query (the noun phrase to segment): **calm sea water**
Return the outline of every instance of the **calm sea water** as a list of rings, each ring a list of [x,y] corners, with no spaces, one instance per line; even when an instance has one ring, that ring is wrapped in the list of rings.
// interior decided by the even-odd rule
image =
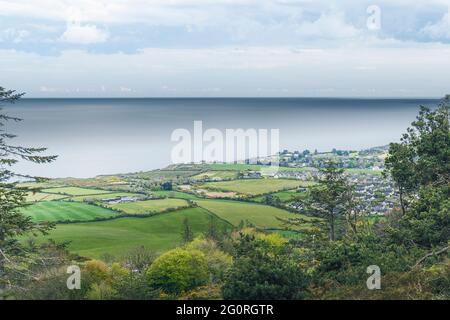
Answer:
[[[3,107],[7,114],[23,118],[23,122],[15,124],[9,123],[7,127],[8,132],[18,134],[15,144],[48,147],[48,152],[60,156],[55,163],[47,165],[19,164],[16,169],[23,173],[52,177],[89,177],[101,174],[123,173],[160,168],[170,164],[170,153],[174,143],[170,141],[172,130],[179,128],[193,129],[193,120],[202,120],[204,128],[233,129],[237,128],[280,129],[280,147],[292,150],[315,149],[326,151],[333,149],[360,149],[387,144],[392,141],[397,141],[416,115],[420,104],[432,106],[437,105],[437,100],[397,99],[358,99],[280,98],[218,99],[24,99],[15,105]]]

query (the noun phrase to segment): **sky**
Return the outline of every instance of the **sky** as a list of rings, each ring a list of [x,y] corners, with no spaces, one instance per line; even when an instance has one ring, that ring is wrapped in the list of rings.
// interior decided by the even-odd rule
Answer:
[[[450,92],[450,0],[244,0],[33,0],[0,1],[0,86],[25,91],[28,97],[289,97],[427,97],[438,98]]]

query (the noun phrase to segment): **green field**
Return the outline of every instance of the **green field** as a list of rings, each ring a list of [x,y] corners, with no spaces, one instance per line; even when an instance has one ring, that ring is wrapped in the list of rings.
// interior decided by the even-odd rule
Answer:
[[[141,214],[161,212],[171,208],[187,207],[188,205],[187,201],[180,199],[174,199],[168,198],[166,199],[162,199],[150,200],[131,202],[122,203],[109,205],[111,208],[122,211],[128,214]]]
[[[259,227],[272,228],[278,228],[283,224],[276,218],[292,218],[301,216],[307,219],[307,217],[298,214],[294,214],[284,210],[266,205],[235,201],[219,200],[200,200],[195,201],[199,206],[212,212],[221,218],[231,223],[232,225],[237,226],[242,221],[247,220]]]
[[[157,196],[161,197],[176,198],[181,199],[192,200],[199,199],[196,195],[188,193],[176,191],[151,191],[151,194]]]
[[[42,190],[42,191],[47,193],[64,194],[74,196],[90,195],[97,194],[102,194],[111,193],[111,191],[108,191],[96,189],[83,188],[75,187],[60,187],[56,188],[50,188]]]
[[[114,211],[92,205],[77,202],[55,201],[43,201],[23,208],[22,211],[25,215],[31,216],[34,221],[49,221],[53,222],[62,221],[87,221],[99,218],[105,218],[117,216],[118,214]]]
[[[231,191],[243,194],[251,195],[255,196],[257,195],[279,191],[285,189],[292,189],[301,186],[310,186],[313,182],[304,181],[281,179],[242,179],[240,180],[227,181],[217,182],[209,182],[204,184],[199,187],[202,188],[225,191]]]
[[[115,193],[101,194],[87,195],[79,196],[75,196],[71,198],[70,199],[74,201],[82,201],[80,202],[87,201],[102,201],[103,199],[107,199],[121,197],[133,197],[140,198],[146,196],[142,194],[131,193],[121,192],[113,192]]]
[[[34,193],[30,192],[28,192],[26,196],[26,202],[30,202],[49,201],[57,200],[68,197],[66,195],[50,194],[38,192]]]
[[[286,190],[288,191],[283,191],[272,193],[271,195],[280,199],[281,202],[288,202],[293,201],[296,197],[300,197],[306,193],[303,192],[301,193],[294,190]],[[258,196],[251,199],[252,201],[261,202],[263,201],[265,196]]]
[[[229,170],[224,170],[226,171],[210,171],[204,172],[200,174],[193,176],[192,179],[199,180],[207,178],[211,179],[215,178],[226,179],[234,179],[237,177],[237,173]]]
[[[116,256],[120,256],[129,250],[139,246],[144,246],[157,252],[165,251],[181,244],[182,227],[184,218],[186,217],[195,235],[207,230],[211,215],[201,208],[190,208],[152,217],[140,218],[131,218],[129,217],[106,221],[97,222],[65,224],[59,225],[46,236],[40,236],[37,240],[52,239],[58,242],[70,241],[69,250],[80,255],[93,258],[100,258],[105,254]],[[212,219],[216,219],[219,228],[229,228],[230,226],[221,220],[216,218]]]

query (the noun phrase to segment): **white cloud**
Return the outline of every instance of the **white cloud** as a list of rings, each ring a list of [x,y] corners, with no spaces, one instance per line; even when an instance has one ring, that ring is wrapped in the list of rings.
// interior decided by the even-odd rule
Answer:
[[[352,38],[358,36],[362,32],[350,24],[346,23],[343,12],[333,12],[331,13],[325,13],[320,16],[317,20],[310,22],[306,22],[300,25],[296,31],[297,34],[301,36],[310,38],[315,37],[335,39],[348,38]]]
[[[86,44],[101,43],[106,41],[109,37],[108,33],[98,28],[94,25],[89,24],[83,25],[76,23],[68,23],[67,28],[60,38],[60,40],[65,42],[77,44]]]
[[[432,23],[427,24],[420,32],[422,34],[430,37],[431,39],[436,40],[446,40],[450,39],[450,8],[449,6],[449,11],[443,16],[441,20],[436,23],[432,24]]]
[[[137,36],[131,40],[136,45],[131,50],[148,46],[163,46],[173,39],[192,40],[193,46],[199,43],[211,43],[222,45],[234,43],[253,45],[283,45],[310,41],[316,48],[321,40],[324,47],[338,45],[347,45],[346,40],[366,40],[369,36],[366,26],[367,13],[365,8],[372,3],[368,0],[359,1],[349,0],[333,1],[317,0],[142,0],[0,0],[0,17],[34,19],[47,21],[61,29],[61,23],[76,21],[79,25],[69,27],[60,39],[70,43],[91,44],[106,42],[110,37],[106,30],[111,30],[111,36],[119,43],[124,39],[129,39],[130,29]],[[435,19],[435,13],[446,9],[450,0],[415,0],[413,4],[408,0],[378,0],[376,4],[381,7],[383,24],[389,22],[391,26],[382,29],[378,36],[400,39],[416,39],[429,12],[433,12],[430,19]],[[422,38],[417,37],[416,41],[423,41],[423,36],[438,41],[449,39],[449,14],[439,22],[433,21],[422,30]],[[163,27],[177,27],[165,34]],[[51,34],[48,38],[55,40],[58,36]],[[408,37],[401,37],[406,32]]]
[[[19,43],[23,41],[25,39],[30,36],[30,32],[26,30],[22,29],[8,28],[0,32],[0,42],[5,41],[11,41],[14,43]]]
[[[335,88],[334,92],[328,95],[341,96],[397,96],[401,94],[395,88],[404,88],[411,96],[441,96],[448,92],[448,77],[450,49],[443,45],[424,44],[421,48],[350,48],[338,48],[326,50],[295,50],[289,47],[245,47],[238,49],[231,47],[212,49],[165,49],[149,48],[134,54],[94,54],[83,51],[64,51],[58,56],[42,56],[10,50],[0,50],[0,68],[5,81],[4,86],[15,88],[28,92],[29,96],[52,96],[52,92],[35,91],[37,81],[45,81],[47,88],[70,88],[76,85],[80,90],[66,93],[61,89],[53,95],[84,96],[104,96],[103,92],[97,89],[102,86],[119,89],[107,91],[112,96],[162,96],[166,95],[187,96],[211,95],[232,96],[250,96],[256,92],[258,88],[282,88],[287,90],[268,93],[274,95],[305,96],[324,95],[323,88]],[[425,83],[423,79],[434,79]],[[210,88],[221,88],[219,92]],[[377,93],[371,92],[374,87]]]

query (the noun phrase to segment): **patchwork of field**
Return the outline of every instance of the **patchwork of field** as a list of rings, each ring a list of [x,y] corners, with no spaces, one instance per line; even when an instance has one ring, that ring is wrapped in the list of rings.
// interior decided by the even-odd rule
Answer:
[[[199,187],[201,188],[212,189],[224,191],[229,191],[236,192],[241,194],[252,195],[254,196],[267,193],[296,188],[302,186],[310,186],[313,182],[305,181],[282,179],[242,179],[238,180],[215,182],[209,182],[204,184]]]
[[[228,224],[212,216],[206,211],[200,208],[190,208],[151,217],[142,218],[136,217],[137,218],[128,217],[105,221],[85,223],[77,223],[57,225],[55,229],[50,231],[49,235],[39,237],[37,241],[42,241],[45,239],[52,239],[58,242],[70,241],[69,246],[69,250],[82,256],[93,258],[100,258],[105,255],[120,256],[132,249],[139,246],[144,246],[157,252],[162,252],[177,246],[181,244],[181,239],[183,224],[183,220],[187,218],[195,236],[206,231],[211,219],[215,219],[218,229],[231,228]]]
[[[47,193],[63,194],[73,196],[91,195],[96,194],[102,194],[111,193],[111,191],[102,190],[98,189],[94,189],[75,187],[56,187],[58,188],[53,188],[43,189],[42,192]]]
[[[69,242],[69,251],[91,258],[100,258],[105,255],[119,256],[138,246],[145,246],[157,252],[163,252],[179,245],[182,240],[183,219],[187,218],[194,234],[205,232],[214,218],[219,228],[231,229],[242,221],[247,221],[258,227],[274,231],[282,227],[282,222],[277,218],[286,219],[300,216],[282,209],[262,204],[264,194],[272,194],[284,202],[288,202],[301,193],[295,192],[298,187],[309,187],[313,182],[285,179],[264,178],[260,179],[236,179],[238,170],[255,170],[255,165],[222,165],[218,164],[202,172],[198,170],[188,171],[166,170],[113,177],[92,178],[84,184],[49,184],[41,191],[28,194],[27,201],[32,204],[23,208],[23,212],[37,222],[47,221],[59,223],[47,236],[39,236],[37,240],[53,239],[58,242]],[[148,190],[146,194],[138,193],[132,179],[139,175],[139,179],[155,181],[173,181],[176,191]],[[142,200],[99,206],[102,200],[122,197],[142,198],[147,195],[161,197],[163,199]],[[200,180],[206,178],[212,179],[216,178],[233,180],[186,184],[186,178]],[[243,195],[252,197],[253,202],[236,201]],[[235,200],[212,199],[220,197],[236,197]],[[145,214],[159,213],[169,211],[165,213],[144,218]],[[199,207],[190,207],[189,200],[197,203]],[[112,191],[113,184],[117,184],[118,190]],[[182,191],[183,182],[186,186],[187,193]],[[136,217],[122,216],[121,212]],[[100,219],[109,219],[104,221],[94,221]],[[295,237],[295,233],[287,236]],[[100,189],[107,186],[108,190]]]
[[[22,208],[22,212],[26,215],[31,217],[35,221],[39,222],[48,221],[52,222],[65,221],[87,221],[102,218],[110,218],[118,215],[118,213],[108,209],[77,202],[57,201],[42,201]]]
[[[119,192],[115,192],[113,193],[109,193],[95,194],[89,195],[75,196],[70,198],[71,200],[76,201],[82,201],[80,202],[87,201],[101,201],[105,199],[108,199],[122,197],[126,197],[141,198],[146,196],[142,194],[133,193]]]
[[[28,192],[26,196],[26,202],[33,202],[46,201],[50,201],[62,199],[68,197],[65,195],[51,194],[38,192],[34,193],[32,192]]]
[[[108,207],[124,212],[128,214],[140,214],[155,213],[164,211],[168,209],[172,209],[176,208],[187,207],[188,205],[187,201],[183,199],[176,199],[169,198],[165,199],[160,199],[140,201],[119,203],[117,204],[108,205]]]
[[[287,219],[302,216],[300,215],[291,213],[285,210],[265,205],[253,203],[233,201],[234,200],[200,200],[195,201],[199,206],[208,210],[235,226],[239,225],[240,222],[246,220],[259,227],[268,228],[279,228],[283,223],[276,218]],[[305,215],[301,217],[308,219]]]

